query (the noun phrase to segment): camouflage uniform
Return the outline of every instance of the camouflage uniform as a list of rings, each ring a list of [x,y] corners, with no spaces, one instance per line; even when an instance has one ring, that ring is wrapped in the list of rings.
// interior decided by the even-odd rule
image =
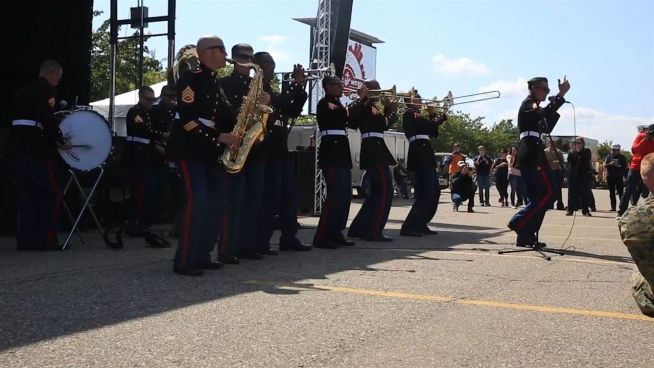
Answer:
[[[619,228],[622,241],[627,247],[637,267],[640,272],[635,272],[631,280],[634,297],[643,314],[654,317],[654,294],[652,288],[654,284],[654,195],[650,195],[642,205],[633,207],[628,210],[624,214],[619,222]]]

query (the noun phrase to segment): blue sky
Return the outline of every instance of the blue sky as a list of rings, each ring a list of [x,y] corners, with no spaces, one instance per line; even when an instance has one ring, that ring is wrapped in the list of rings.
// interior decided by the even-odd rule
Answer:
[[[399,91],[415,86],[423,96],[442,96],[451,90],[455,96],[496,89],[502,92],[501,99],[460,106],[460,110],[475,116],[484,116],[488,125],[505,118],[515,118],[519,104],[526,94],[526,80],[534,76],[548,76],[553,94],[557,90],[556,79],[567,75],[572,87],[567,96],[576,108],[576,134],[604,141],[611,140],[629,148],[638,125],[654,123],[654,96],[650,91],[654,85],[654,1],[421,1],[355,0],[351,27],[383,39],[385,43],[377,45],[377,78],[384,89],[396,84]],[[293,63],[309,63],[309,28],[290,18],[315,16],[318,2],[314,0],[257,1],[177,0],[177,47],[196,41],[203,33],[220,35],[228,47],[239,42],[251,43],[257,50],[269,51],[276,59],[279,71],[290,70]],[[553,134],[565,135],[573,133],[573,109],[565,104],[560,111],[562,117]],[[160,59],[166,57],[166,40],[162,37],[147,42]],[[152,16],[165,14],[167,1],[145,0]],[[119,1],[119,18],[126,18],[137,0]],[[95,9],[106,11],[100,18],[109,17],[109,0],[95,0]],[[165,24],[150,26],[151,33],[165,32]],[[124,27],[121,34],[132,31]]]

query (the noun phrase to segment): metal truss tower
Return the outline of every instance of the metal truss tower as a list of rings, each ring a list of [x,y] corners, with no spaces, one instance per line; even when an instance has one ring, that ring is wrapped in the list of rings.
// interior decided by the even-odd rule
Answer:
[[[316,26],[313,31],[313,43],[311,53],[311,68],[316,68],[320,69],[329,67],[331,63],[330,55],[331,45],[331,20],[332,14],[331,10],[332,0],[319,0],[319,5],[316,20]],[[314,188],[314,215],[321,214],[323,204],[326,197],[326,185],[324,177],[318,165],[317,149],[314,162],[315,167]],[[317,103],[324,95],[320,80],[313,80],[310,85],[311,96],[310,103],[310,108],[317,106]],[[320,136],[320,132],[317,122],[314,131],[315,143],[318,148]]]

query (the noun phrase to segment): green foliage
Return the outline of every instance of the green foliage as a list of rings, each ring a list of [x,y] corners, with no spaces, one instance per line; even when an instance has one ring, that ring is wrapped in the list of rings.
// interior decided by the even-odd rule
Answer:
[[[226,64],[225,66],[216,70],[216,74],[218,78],[222,78],[230,76],[233,72],[234,68],[232,64]]]
[[[106,20],[92,35],[91,68],[91,100],[95,101],[109,97],[110,68],[110,45],[109,20]],[[139,39],[128,39],[118,41],[116,60],[116,95],[138,88]],[[157,60],[155,53],[146,46],[144,47],[143,82],[146,86],[166,80],[166,73],[161,61]],[[95,11],[93,16],[99,16],[103,12]],[[138,35],[137,31],[132,35]]]
[[[314,115],[301,115],[296,119],[295,124],[297,126],[312,126],[316,124],[316,116]]]

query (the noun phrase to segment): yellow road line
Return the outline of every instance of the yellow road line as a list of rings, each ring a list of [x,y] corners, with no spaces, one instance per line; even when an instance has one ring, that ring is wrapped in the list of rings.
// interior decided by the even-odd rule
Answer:
[[[461,299],[453,297],[392,291],[388,291],[313,284],[289,283],[255,280],[246,282],[250,284],[294,288],[313,290],[323,290],[341,293],[354,294],[387,298],[416,300],[438,302],[442,303],[446,302],[458,304],[479,306],[503,309],[508,309],[547,313],[578,315],[592,317],[632,320],[654,322],[654,319],[640,314],[632,314],[619,312],[572,308],[558,307],[524,304],[510,303],[487,300]]]

